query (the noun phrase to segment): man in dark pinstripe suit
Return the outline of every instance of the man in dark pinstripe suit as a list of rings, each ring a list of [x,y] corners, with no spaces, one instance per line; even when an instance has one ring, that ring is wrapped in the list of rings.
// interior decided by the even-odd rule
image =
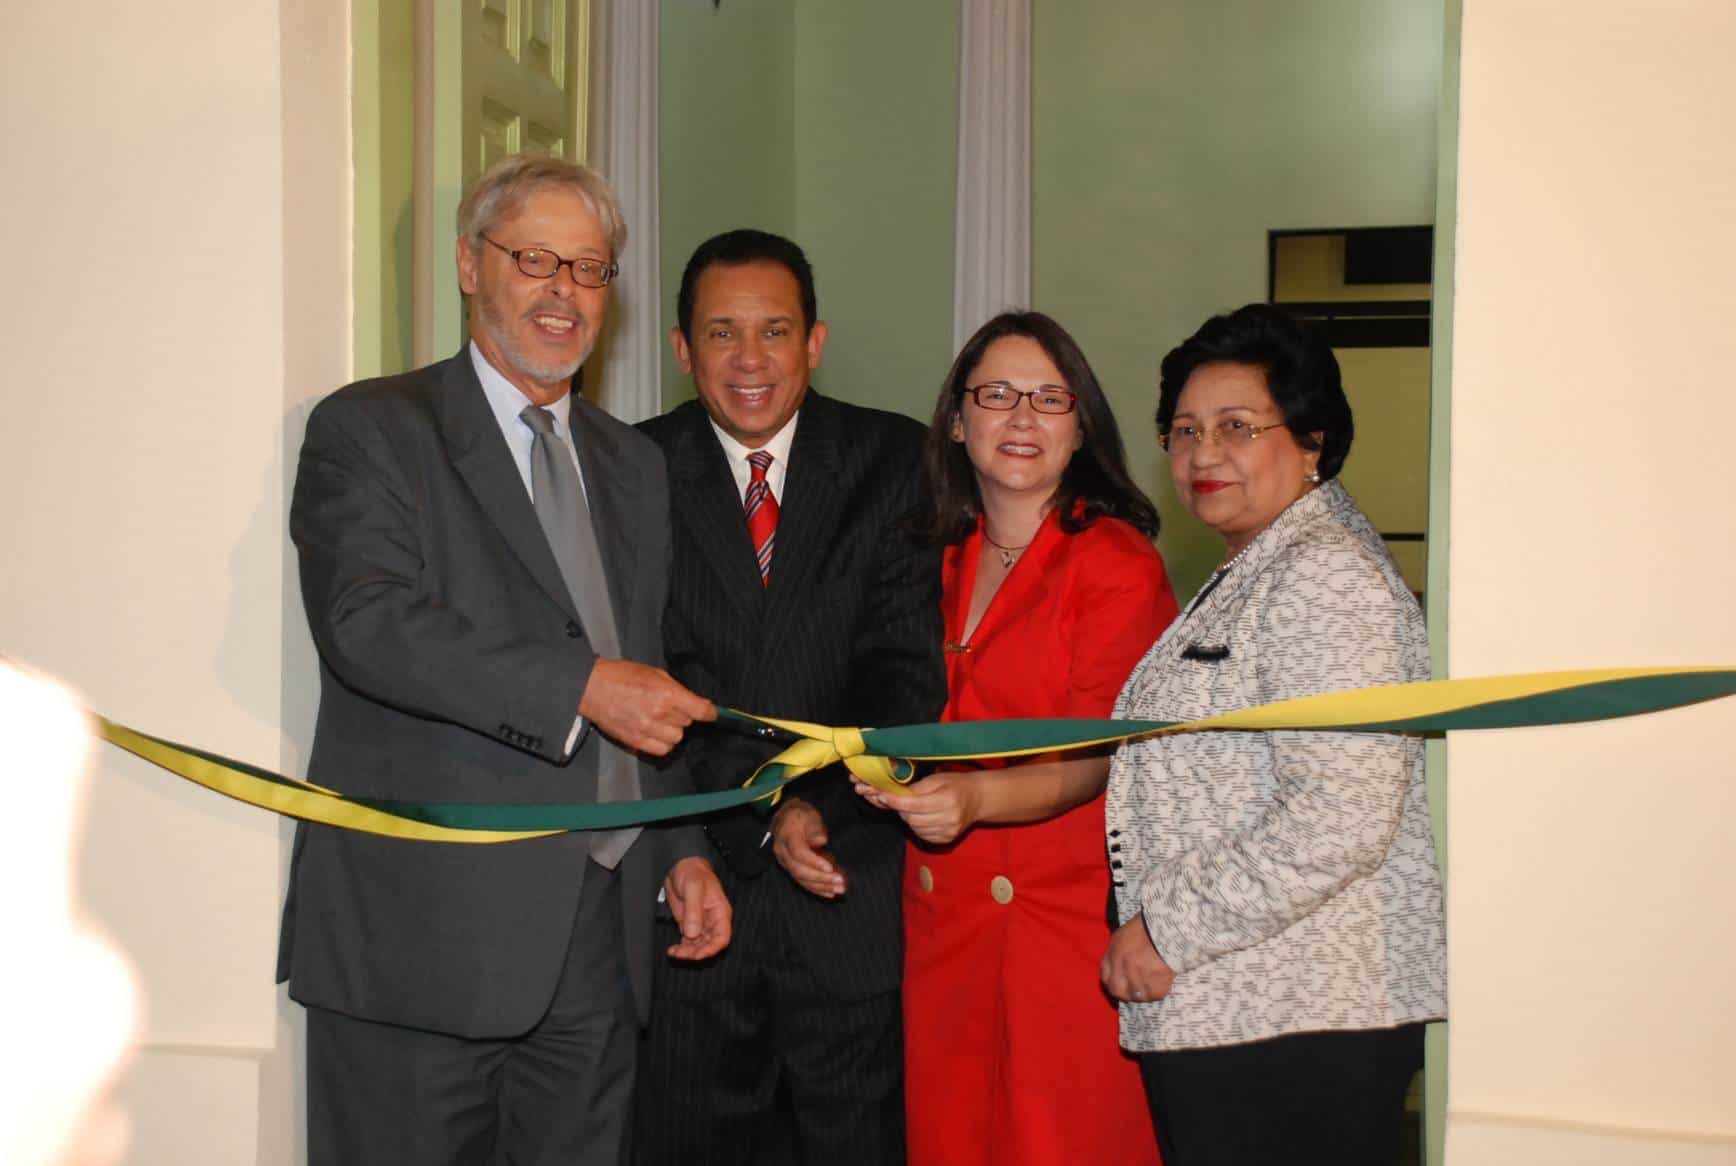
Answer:
[[[906,417],[837,402],[808,390],[828,334],[816,311],[811,269],[799,246],[778,236],[743,229],[715,237],[698,248],[683,274],[672,344],[700,397],[642,425],[669,459],[674,553],[665,634],[670,672],[683,683],[722,704],[770,715],[835,724],[882,725],[933,720],[945,703],[938,551],[915,543],[900,523],[919,498],[922,426]],[[771,819],[749,809],[706,822],[735,912],[735,939],[728,952],[700,966],[661,965],[638,1091],[639,1161],[650,1164],[755,1163],[789,1132],[772,1129],[780,1081],[788,1092],[802,1161],[833,1166],[903,1162],[900,885],[903,838],[897,823],[856,798],[834,768],[793,786]],[[679,752],[701,790],[736,786],[777,748],[774,742],[717,731],[691,735]]]

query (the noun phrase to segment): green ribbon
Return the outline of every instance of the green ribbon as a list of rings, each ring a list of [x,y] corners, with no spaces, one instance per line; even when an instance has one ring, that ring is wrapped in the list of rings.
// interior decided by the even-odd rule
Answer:
[[[290,817],[402,838],[465,843],[497,843],[578,830],[611,829],[693,817],[777,797],[788,783],[815,769],[841,762],[866,783],[898,795],[915,773],[914,761],[963,761],[1022,756],[1113,744],[1179,732],[1292,730],[1426,733],[1556,725],[1628,717],[1736,695],[1736,667],[1592,670],[1435,681],[1369,688],[1282,701],[1192,721],[1041,719],[942,723],[874,729],[835,728],[720,709],[720,718],[783,730],[797,739],[735,789],[626,803],[505,804],[411,802],[347,796],[196,748],[183,746],[98,718],[99,731],[112,744],[217,792]]]

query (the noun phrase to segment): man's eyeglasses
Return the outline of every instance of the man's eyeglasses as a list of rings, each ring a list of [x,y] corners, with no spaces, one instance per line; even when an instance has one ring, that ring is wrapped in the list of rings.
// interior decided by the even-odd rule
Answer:
[[[561,267],[567,266],[575,283],[588,288],[603,288],[618,275],[618,264],[591,258],[564,259],[552,250],[541,248],[509,249],[483,234],[483,240],[512,257],[521,273],[534,278],[547,279],[557,274]]]
[[[971,395],[980,408],[998,411],[1009,411],[1017,408],[1022,398],[1029,398],[1032,409],[1039,413],[1055,415],[1073,412],[1078,397],[1072,391],[1056,386],[1045,385],[1029,391],[1019,391],[1006,382],[994,381],[960,390],[961,395]]]
[[[1208,439],[1232,447],[1246,447],[1268,431],[1287,427],[1283,422],[1264,425],[1254,425],[1240,418],[1231,418],[1212,426],[1175,425],[1168,432],[1160,434],[1158,440],[1161,447],[1172,455],[1191,453]]]

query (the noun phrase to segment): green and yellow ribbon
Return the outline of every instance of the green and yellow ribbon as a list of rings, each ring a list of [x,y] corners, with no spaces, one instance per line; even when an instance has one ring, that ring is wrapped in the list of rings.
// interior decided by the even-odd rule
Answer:
[[[633,802],[544,804],[433,803],[394,801],[348,796],[98,718],[99,733],[109,743],[217,793],[300,820],[406,839],[477,844],[508,842],[579,830],[612,829],[697,816],[755,802],[776,800],[786,785],[809,772],[840,762],[862,782],[896,796],[915,774],[915,762],[984,760],[1090,748],[1182,732],[1303,730],[1437,734],[1452,731],[1559,725],[1634,716],[1736,695],[1736,667],[1601,669],[1432,681],[1351,690],[1287,700],[1185,722],[1113,719],[1032,719],[942,723],[874,729],[840,728],[720,709],[720,718],[779,729],[797,739],[735,789]]]

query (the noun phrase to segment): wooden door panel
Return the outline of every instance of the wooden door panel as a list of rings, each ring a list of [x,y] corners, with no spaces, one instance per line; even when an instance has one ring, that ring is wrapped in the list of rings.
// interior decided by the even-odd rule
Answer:
[[[482,43],[492,45],[516,57],[519,43],[518,15],[520,10],[519,0],[479,0],[479,5],[474,14],[476,33]]]
[[[564,91],[566,82],[567,34],[567,6],[564,0],[521,0],[529,13],[525,25],[523,56],[526,67]]]
[[[565,85],[566,25],[572,0],[473,0],[464,29],[463,90],[466,181],[498,157],[524,148],[564,155],[578,109]]]
[[[479,107],[478,116],[476,171],[480,172],[495,162],[519,149],[521,120],[520,116],[498,103],[484,99]]]
[[[455,350],[462,337],[463,305],[449,266],[455,236],[452,221],[460,191],[494,160],[524,149],[564,156],[582,156],[585,124],[584,92],[589,0],[436,0],[418,9],[432,47],[432,61],[425,63],[432,81],[422,110],[429,149],[419,153],[418,184],[425,184],[417,230],[418,306],[415,322],[415,355],[420,363]]]
[[[534,121],[527,121],[524,125],[521,148],[533,151],[538,151],[556,155],[565,156],[567,151],[567,138],[557,130]]]

